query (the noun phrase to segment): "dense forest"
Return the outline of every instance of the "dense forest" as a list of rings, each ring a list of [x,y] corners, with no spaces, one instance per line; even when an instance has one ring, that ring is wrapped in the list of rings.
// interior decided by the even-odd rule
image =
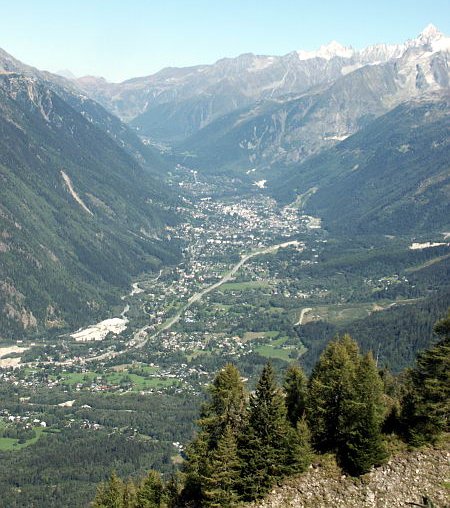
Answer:
[[[130,284],[130,277],[145,270],[152,271],[178,260],[180,255],[178,243],[163,238],[164,228],[180,221],[173,209],[179,202],[164,183],[155,177],[158,167],[152,173],[126,150],[126,141],[115,140],[112,136],[120,127],[100,106],[82,101],[68,92],[50,90],[47,82],[30,82],[27,78],[12,74],[1,74],[0,80],[0,220],[2,261],[0,265],[0,309],[0,324],[2,336],[20,338],[27,334],[58,333],[106,315]],[[139,147],[142,143],[124,127],[124,133]],[[71,196],[71,187],[80,201],[84,208]],[[39,109],[33,101],[33,96],[43,103]],[[89,121],[82,113],[89,108]],[[145,163],[143,154],[138,160]]]
[[[303,472],[314,458],[331,452],[346,475],[359,476],[388,460],[393,441],[402,440],[412,447],[437,442],[442,434],[447,431],[450,395],[450,312],[447,317],[437,322],[434,328],[437,338],[436,344],[418,354],[415,366],[396,377],[386,369],[380,370],[371,352],[362,355],[356,341],[344,334],[328,344],[315,365],[309,379],[295,363],[285,372],[282,387],[278,384],[276,372],[270,363],[264,366],[255,390],[248,394],[238,368],[229,363],[219,371],[209,389],[209,396],[201,410],[197,435],[187,448],[181,471],[164,481],[159,473],[152,469],[142,481],[122,480],[113,472],[109,481],[100,485],[92,505],[96,508],[193,507],[230,507],[264,497],[276,483],[289,476]]]
[[[373,121],[356,133],[334,147],[306,160],[299,168],[296,164],[283,179],[276,180],[272,191],[277,198],[289,202],[295,200],[297,194],[302,194],[308,189],[314,189],[304,208],[310,214],[321,217],[329,230],[335,233],[380,234],[415,234],[446,230],[449,215],[448,192],[448,145],[445,141],[448,137],[448,97],[435,96],[432,100],[406,102]],[[388,178],[389,188],[385,187]]]

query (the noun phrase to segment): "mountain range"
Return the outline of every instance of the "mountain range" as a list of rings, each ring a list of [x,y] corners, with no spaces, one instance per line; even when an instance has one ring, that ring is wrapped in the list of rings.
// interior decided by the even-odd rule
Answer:
[[[104,79],[87,76],[73,81],[90,96],[123,120],[131,123],[142,135],[158,141],[181,143],[198,132],[202,134],[192,140],[195,147],[203,134],[203,129],[215,121],[220,122],[212,131],[222,127],[230,137],[232,128],[246,129],[245,135],[236,134],[238,144],[234,149],[248,151],[245,156],[250,159],[269,156],[259,142],[264,131],[281,132],[276,150],[289,152],[289,158],[301,157],[301,149],[290,150],[291,135],[283,133],[286,129],[285,120],[292,118],[294,128],[303,120],[302,112],[306,107],[304,101],[318,109],[328,107],[327,100],[339,111],[348,106],[335,96],[344,91],[362,107],[369,106],[368,115],[376,115],[410,96],[415,89],[420,93],[428,89],[448,87],[448,51],[450,47],[450,38],[446,37],[430,24],[418,37],[398,45],[378,44],[358,51],[333,42],[315,52],[295,51],[283,56],[269,56],[246,54],[233,58],[225,58],[212,65],[203,65],[185,68],[166,68],[153,75],[129,80],[118,84],[108,83]],[[331,129],[328,138],[345,136],[352,132],[356,120],[342,118],[337,129]],[[355,96],[351,83],[356,88],[363,79],[366,83],[361,92],[363,97]],[[259,132],[257,123],[261,116],[269,116],[264,125]],[[224,128],[222,116],[233,112],[228,123]],[[273,145],[274,138],[269,136],[266,143]]]
[[[450,40],[436,32],[434,43],[421,36],[414,43],[409,44],[401,55],[383,62],[359,66],[350,72],[341,73],[335,80],[324,82],[300,93],[260,101],[248,107],[232,112],[214,121],[191,136],[179,146],[194,157],[194,163],[211,170],[237,168],[242,172],[255,170],[259,171],[298,163],[326,148],[333,146],[403,102],[438,92],[449,93],[449,60]],[[342,57],[335,57],[329,60],[318,58],[306,61],[317,61],[329,66],[334,61],[342,63]],[[417,44],[423,40],[429,41],[421,45]]]

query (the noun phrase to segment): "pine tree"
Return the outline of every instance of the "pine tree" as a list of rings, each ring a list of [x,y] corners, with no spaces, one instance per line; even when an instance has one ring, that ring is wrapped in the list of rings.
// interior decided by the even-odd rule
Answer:
[[[349,422],[348,415],[350,409],[349,405],[355,394],[356,373],[359,361],[359,353],[357,344],[350,336],[346,335],[329,343],[313,370],[309,383],[307,410],[307,418],[310,425],[313,443],[316,449],[323,452],[336,451],[348,429],[347,427]]]
[[[371,353],[361,359],[356,375],[355,396],[351,402],[352,406],[348,414],[347,432],[343,435],[337,451],[337,458],[343,468],[352,475],[357,476],[368,472],[372,466],[379,464],[385,459],[386,453],[381,434],[381,428],[385,414],[385,407],[383,399],[383,385]]]
[[[307,416],[310,423],[314,446],[319,450],[335,452],[342,467],[351,474],[358,475],[368,471],[372,466],[381,462],[386,455],[382,440],[381,429],[385,414],[383,385],[371,353],[361,359],[356,342],[347,335],[330,343],[321,356],[310,378]]]
[[[294,450],[300,450],[297,431],[292,428],[287,419],[287,413],[283,395],[276,383],[273,368],[269,362],[264,368],[254,393],[251,397],[248,424],[242,435],[239,452],[244,465],[242,470],[241,483],[243,497],[248,500],[254,499],[262,496],[268,492],[278,478],[302,470],[302,457],[296,454]]]
[[[123,481],[119,478],[115,472],[113,472],[110,477],[109,481],[105,483],[101,483],[97,488],[97,492],[92,504],[92,508],[124,508],[124,493],[125,487]]]
[[[208,435],[204,432],[200,432],[192,442],[186,447],[186,460],[183,467],[184,477],[184,483],[180,498],[181,503],[187,504],[188,502],[200,503],[203,497],[203,480],[206,475],[206,466],[209,452],[208,447]]]
[[[208,459],[206,467],[206,475],[203,482],[204,487],[204,497],[203,506],[208,507],[226,508],[236,506],[239,499],[237,489],[240,473],[241,463],[238,457],[236,440],[230,425],[227,425],[224,432],[217,445],[216,449],[212,451]]]
[[[176,473],[172,474],[170,478],[165,487],[164,498],[166,502],[167,508],[176,508],[179,504],[180,497],[181,491],[181,482],[180,473]]]
[[[246,395],[243,383],[238,369],[233,364],[227,364],[216,376],[209,388],[210,397],[210,401],[204,405],[199,423],[199,425],[208,435],[208,443],[210,449],[214,449],[222,436],[227,426],[231,427],[232,431],[238,433],[243,424],[244,420],[246,400]]]
[[[434,442],[442,431],[448,430],[450,409],[450,311],[448,316],[435,325],[435,331],[440,338],[436,345],[419,354],[417,358],[416,366],[410,373],[408,391],[403,400],[402,417],[403,431],[408,441],[414,445],[420,445],[426,442]]]
[[[311,433],[309,429],[305,414],[297,421],[295,439],[292,440],[293,445],[290,451],[293,457],[291,463],[295,463],[295,467],[292,471],[292,474],[305,471],[307,469],[311,462],[313,455],[311,444]]]
[[[287,409],[287,415],[290,422],[295,429],[298,421],[304,416],[306,404],[307,392],[307,378],[301,368],[295,365],[291,365],[288,369],[285,377],[284,388],[286,395],[285,401]]]
[[[137,498],[136,499],[137,491],[136,486],[133,481],[129,480],[128,482],[124,484],[123,497],[123,508],[136,508],[136,504]]]
[[[181,496],[184,502],[200,502],[206,498],[205,490],[210,488],[206,483],[206,479],[210,478],[208,466],[214,458],[214,454],[218,452],[218,446],[224,437],[226,429],[229,428],[232,434],[238,435],[244,425],[245,417],[246,394],[239,371],[232,364],[227,364],[217,375],[209,388],[210,399],[203,407],[201,417],[198,423],[200,430],[196,438],[187,449],[187,460],[184,467],[185,475],[185,484]]]
[[[164,489],[160,474],[152,469],[142,483],[136,494],[136,508],[160,508]]]
[[[284,452],[281,456],[283,459],[283,475],[293,475],[305,471],[310,464],[312,458],[311,435],[304,415],[297,423],[295,429],[291,426],[289,421],[287,418],[286,437],[285,441],[283,444]]]

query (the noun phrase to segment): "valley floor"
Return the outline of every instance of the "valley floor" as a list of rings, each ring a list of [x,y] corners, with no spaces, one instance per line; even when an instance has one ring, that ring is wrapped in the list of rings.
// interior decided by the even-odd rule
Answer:
[[[319,219],[304,215],[295,205],[280,207],[259,188],[241,195],[229,181],[229,188],[201,178],[186,167],[178,167],[172,177],[172,185],[184,189],[183,224],[167,232],[183,246],[183,263],[138,277],[108,319],[88,329],[60,336],[47,336],[15,342],[0,339],[0,483],[6,507],[34,505],[59,508],[64,497],[67,506],[77,507],[93,498],[96,484],[109,476],[112,462],[119,475],[142,475],[152,467],[167,473],[180,461],[185,445],[190,441],[206,387],[223,364],[233,362],[248,380],[249,390],[269,358],[280,371],[296,359],[309,371],[329,338],[350,329],[365,350],[374,350],[381,365],[392,364],[397,371],[412,362],[417,350],[426,346],[434,321],[443,315],[449,302],[444,274],[449,262],[449,246],[443,245],[411,250],[411,238],[332,238],[322,227]],[[336,469],[336,489],[358,489],[348,478],[343,485]],[[418,322],[412,322],[408,307],[414,307]],[[341,504],[350,508],[386,505]],[[320,476],[321,468],[308,472],[312,479]],[[19,480],[12,471],[19,465],[23,474]],[[49,481],[56,486],[54,492],[44,490]],[[38,475],[33,474],[37,461],[42,466]],[[295,500],[296,489],[288,487]],[[308,504],[315,507],[336,505]]]

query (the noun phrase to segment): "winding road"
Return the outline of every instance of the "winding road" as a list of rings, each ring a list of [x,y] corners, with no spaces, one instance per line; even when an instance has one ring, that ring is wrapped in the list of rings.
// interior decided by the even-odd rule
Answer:
[[[130,346],[137,348],[142,348],[150,340],[157,337],[160,333],[169,329],[176,323],[179,321],[184,312],[188,309],[195,303],[199,301],[207,294],[215,290],[224,284],[232,280],[233,276],[239,271],[239,269],[251,259],[257,256],[274,252],[281,248],[284,248],[293,245],[299,246],[301,242],[295,241],[286,242],[257,250],[248,254],[242,255],[240,261],[233,266],[219,281],[205,288],[191,296],[186,304],[180,308],[174,316],[164,323],[165,324],[153,334],[144,338],[141,337],[149,327],[147,326],[137,331],[133,338],[133,344],[129,343]],[[139,341],[139,336],[142,339]]]

